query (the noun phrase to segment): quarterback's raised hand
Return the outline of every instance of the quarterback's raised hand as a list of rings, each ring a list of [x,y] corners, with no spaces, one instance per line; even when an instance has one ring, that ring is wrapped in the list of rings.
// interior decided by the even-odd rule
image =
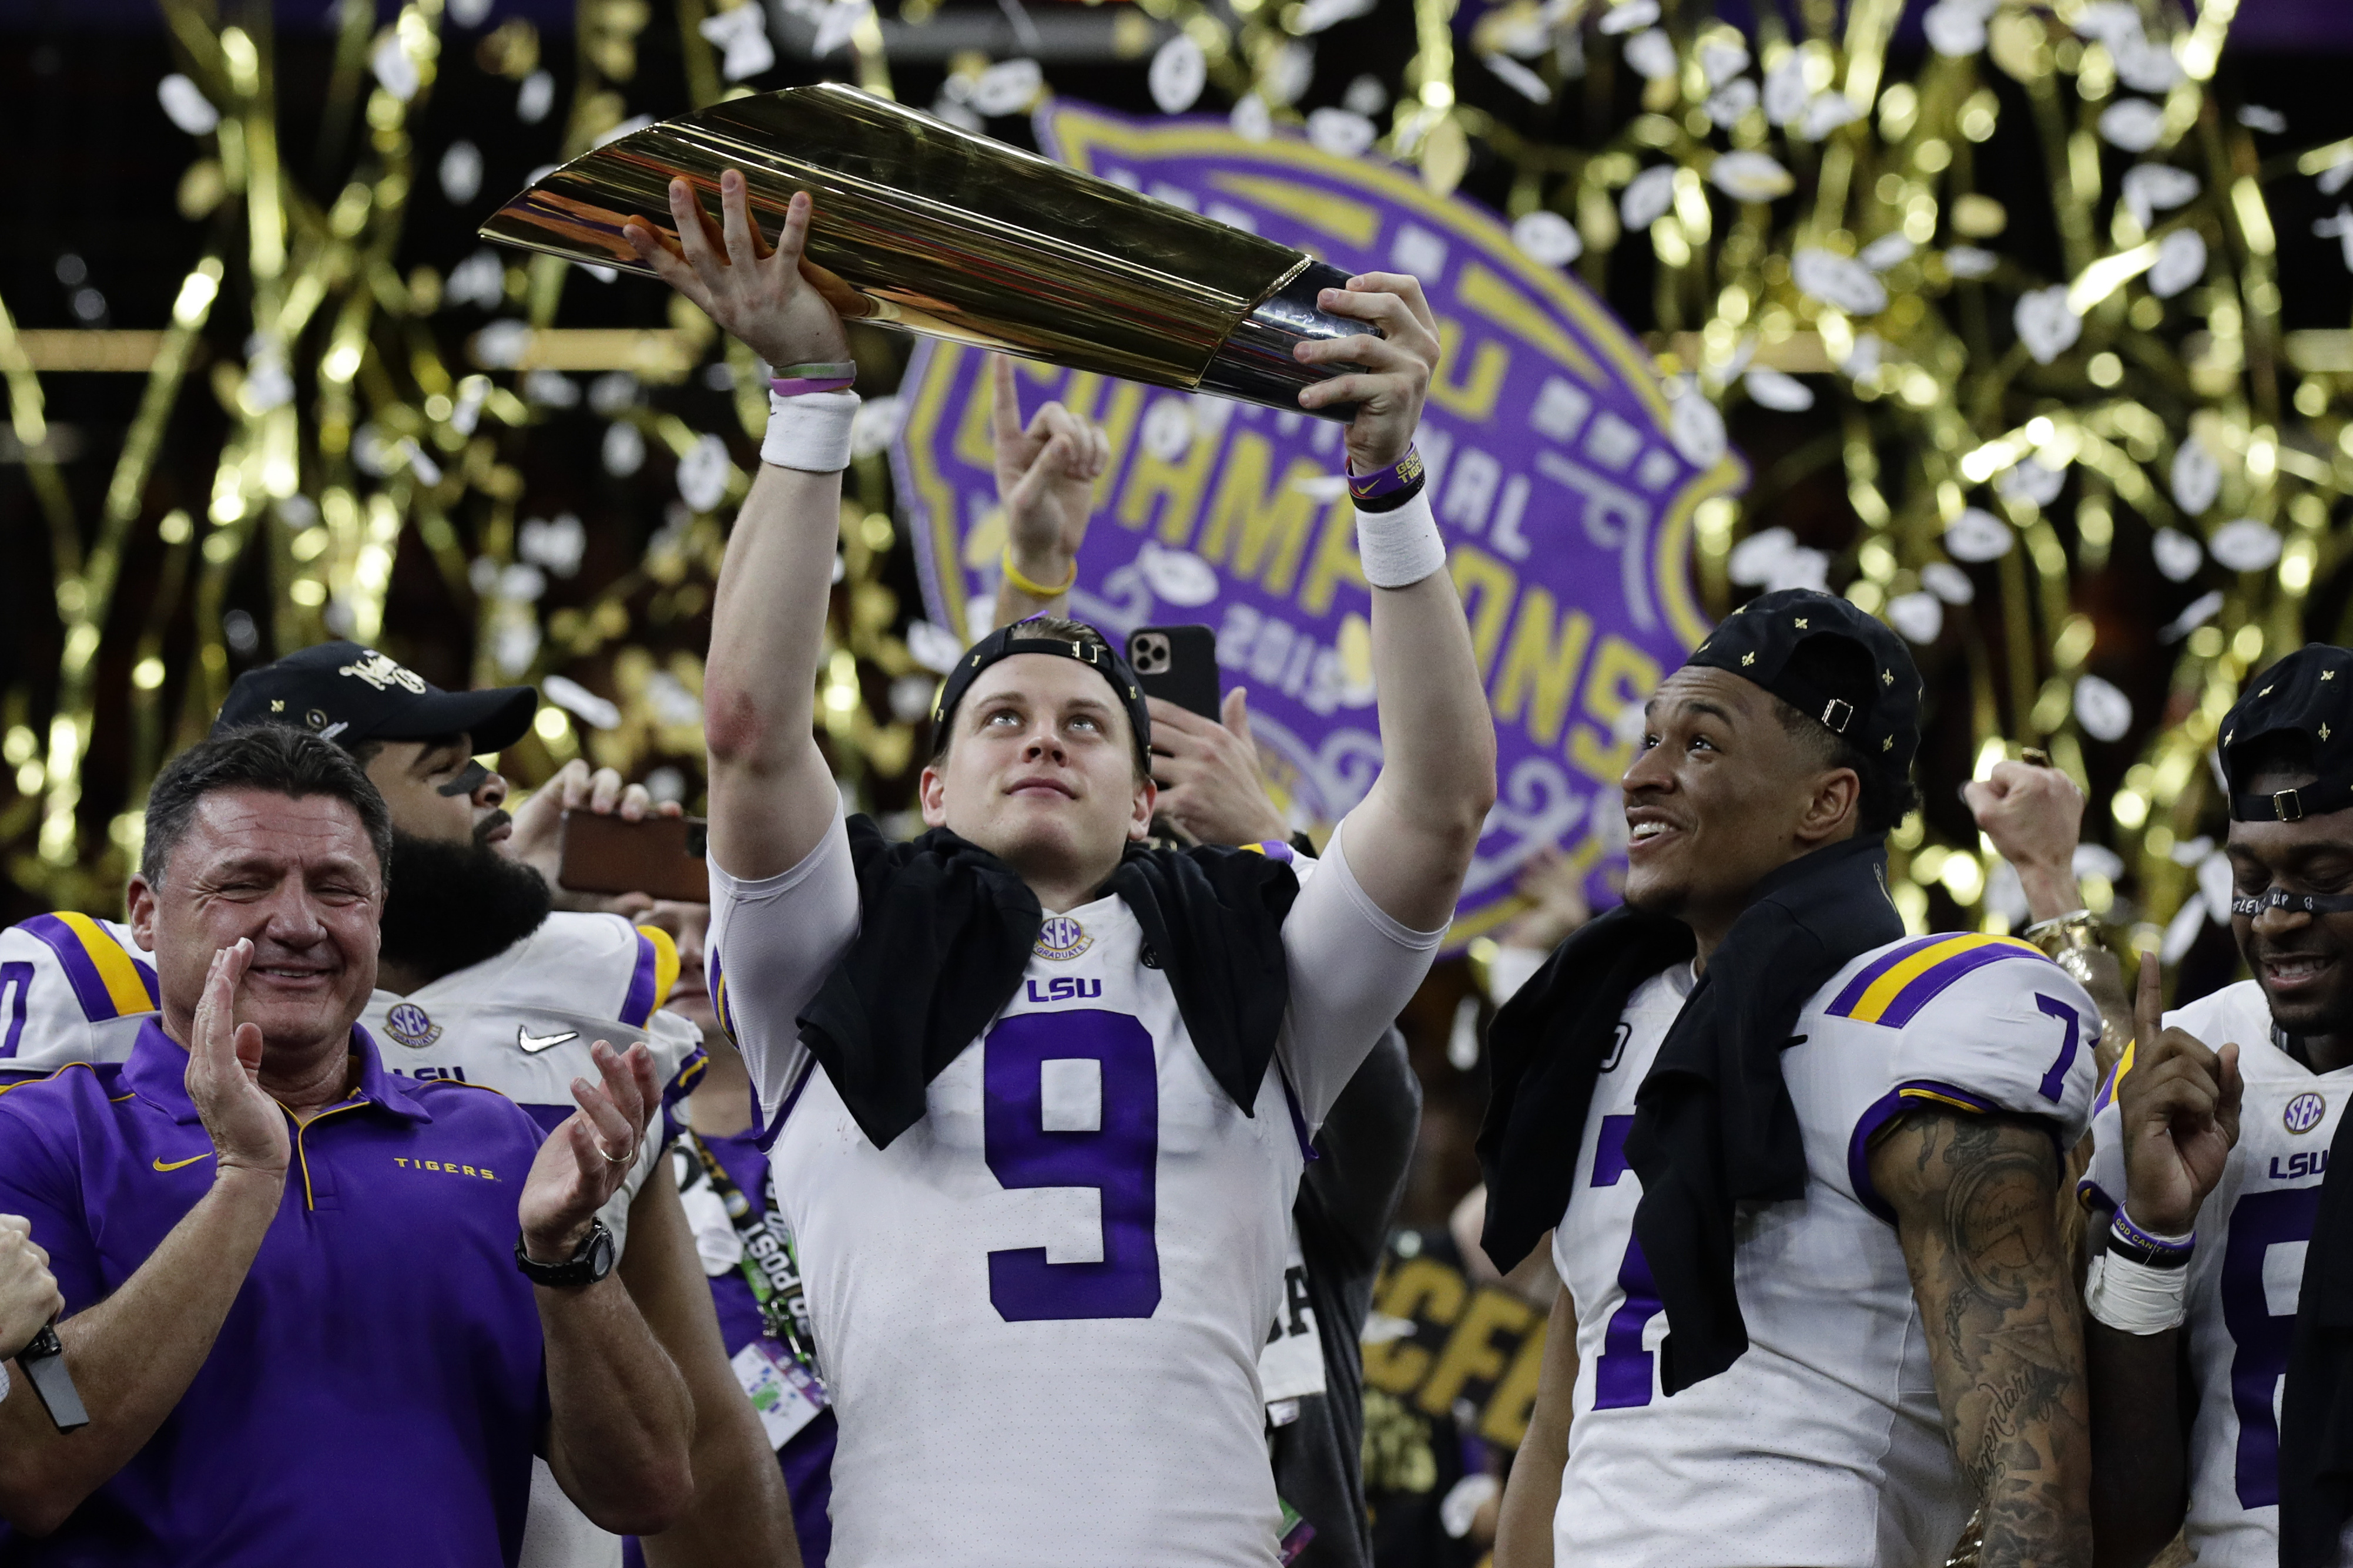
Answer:
[[[1021,417],[1013,361],[1005,355],[993,355],[992,372],[995,475],[1007,521],[1008,551],[1018,572],[1034,582],[1051,586],[1064,583],[1086,534],[1096,482],[1109,465],[1110,447],[1107,435],[1094,422],[1054,401],[1043,405],[1025,423]]]
[[[2216,1051],[2180,1028],[2163,1028],[2158,962],[2145,953],[2140,973],[2132,1063],[2116,1085],[2123,1129],[2126,1173],[2126,1212],[2136,1226],[2162,1236],[2179,1236],[2190,1231],[2204,1200],[2220,1180],[2238,1135],[2242,1088],[2238,1044],[2226,1043]]]
[[[840,321],[867,313],[867,303],[836,276],[804,258],[813,205],[807,192],[794,195],[775,247],[769,247],[747,213],[744,180],[739,170],[727,169],[720,178],[723,222],[715,228],[694,191],[683,178],[670,180],[667,196],[678,239],[674,247],[643,218],[632,218],[622,234],[654,272],[771,365],[844,362],[849,353]]]
[[[1440,352],[1436,322],[1418,279],[1404,274],[1369,273],[1349,279],[1346,288],[1320,290],[1318,307],[1333,314],[1362,321],[1379,331],[1299,343],[1293,353],[1305,364],[1352,363],[1365,368],[1309,385],[1298,394],[1301,405],[1311,410],[1343,402],[1360,404],[1345,437],[1350,472],[1370,474],[1398,462],[1411,442]]]

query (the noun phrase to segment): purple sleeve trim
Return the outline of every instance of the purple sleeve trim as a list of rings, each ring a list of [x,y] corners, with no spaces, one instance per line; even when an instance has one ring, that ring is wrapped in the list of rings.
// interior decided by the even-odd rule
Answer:
[[[654,1008],[658,966],[658,952],[651,939],[633,930],[637,949],[636,964],[619,1016],[619,1021],[633,1027],[644,1027]]]
[[[1278,1068],[1277,1077],[1282,1085],[1291,1122],[1304,1161],[1313,1162],[1320,1158],[1305,1126],[1300,1106],[1286,1077]]]
[[[764,1155],[770,1152],[791,1113],[819,1068],[813,1057],[805,1067],[798,1079],[785,1097],[776,1113],[756,1141],[756,1146]]]
[[[1982,1098],[1952,1086],[1930,1080],[1915,1080],[1901,1084],[1868,1107],[1858,1121],[1849,1142],[1849,1181],[1858,1199],[1869,1212],[1891,1226],[1898,1219],[1890,1205],[1878,1194],[1870,1175],[1871,1145],[1878,1134],[1894,1119],[1914,1110],[1937,1107],[1979,1114],[1997,1112],[2000,1108]]]
[[[1943,936],[1932,935],[1907,942],[1868,964],[1855,975],[1834,1000],[1827,1011],[1833,1016],[1848,1016],[1873,984],[1887,971],[1926,946],[1947,939]]]
[[[1938,963],[1911,981],[1891,1003],[1878,1022],[1887,1026],[1902,1028],[1930,1002],[1968,973],[1991,963],[2012,959],[2035,959],[2049,963],[2041,955],[2005,942],[1975,948]]]
[[[26,920],[20,927],[56,952],[88,1020],[98,1021],[111,1019],[118,1016],[111,994],[80,940],[71,928],[54,915],[46,913]],[[154,982],[142,971],[152,995]]]

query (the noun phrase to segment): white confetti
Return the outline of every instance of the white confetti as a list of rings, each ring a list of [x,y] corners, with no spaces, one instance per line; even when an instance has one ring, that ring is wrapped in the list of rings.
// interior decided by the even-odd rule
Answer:
[[[1943,629],[1944,605],[1935,595],[1924,591],[1896,596],[1887,604],[1887,620],[1899,633],[1915,644],[1925,645],[1934,642]]]
[[[1261,94],[1274,107],[1288,106],[1297,101],[1312,82],[1314,66],[1314,47],[1303,42],[1293,41],[1277,49],[1260,72]]]
[[[2064,485],[2064,468],[2047,466],[2038,458],[2028,458],[2004,472],[1996,482],[1996,490],[2006,499],[2025,500],[2040,508],[2047,507],[2057,498]]]
[[[1179,32],[1169,37],[1154,55],[1148,72],[1148,86],[1154,101],[1164,113],[1176,114],[1190,109],[1198,99],[1207,82],[1206,57],[1199,44],[1187,33]]]
[[[1697,390],[1687,387],[1671,401],[1671,436],[1679,451],[1692,465],[1704,470],[1711,468],[1724,457],[1729,443],[1721,412]]]
[[[1849,313],[1862,316],[1876,315],[1887,307],[1886,289],[1870,269],[1855,260],[1813,247],[1798,250],[1792,259],[1792,279],[1802,292]]]
[[[2275,530],[2255,519],[2238,519],[2217,530],[2209,541],[2209,552],[2216,562],[2234,572],[2265,570],[2277,562],[2282,552],[2282,541]]]
[[[2348,270],[2353,270],[2353,206],[2340,205],[2337,213],[2332,216],[2314,221],[2311,231],[2317,237],[2334,237],[2339,240],[2342,256]]]
[[[1504,54],[1491,53],[1481,57],[1482,62],[1493,75],[1530,101],[1540,104],[1550,102],[1553,95],[1550,88],[1535,71]]]
[[[1810,409],[1814,404],[1814,395],[1802,382],[1782,372],[1762,367],[1748,370],[1743,379],[1743,384],[1749,396],[1760,405],[1779,411],[1795,412]]]
[[[2113,145],[2130,153],[2145,153],[2156,146],[2163,132],[2163,113],[2159,106],[2141,99],[2125,99],[2102,112],[2097,122],[2100,136]]]
[[[1993,253],[1976,247],[1959,246],[1947,249],[1945,259],[1947,269],[1954,277],[1963,279],[1981,279],[1990,274],[1999,264],[1999,258]]]
[[[2074,710],[2083,730],[2097,741],[2113,742],[2122,739],[2130,730],[2134,709],[2130,700],[2118,687],[2097,676],[2086,674],[2079,678],[2074,688]]]
[[[416,61],[404,49],[397,33],[387,29],[376,42],[369,57],[371,70],[387,93],[405,103],[413,98],[422,83]]]
[[[1923,586],[1945,603],[1957,606],[1971,604],[1975,596],[1974,583],[1964,571],[1949,563],[1935,561],[1921,567],[1919,574]]]
[[[853,418],[850,443],[852,458],[864,458],[881,452],[895,439],[903,422],[903,405],[896,395],[864,399]]]
[[[1650,26],[1662,15],[1658,0],[1624,0],[1603,13],[1597,25],[1598,30],[1606,35],[1624,35]]]
[[[1329,155],[1351,160],[1364,153],[1373,144],[1377,133],[1372,120],[1344,109],[1325,107],[1310,112],[1305,125],[1310,143]]]
[[[1709,96],[1703,107],[1710,121],[1718,128],[1730,130],[1743,117],[1758,105],[1760,95],[1757,83],[1745,77],[1735,79]]]
[[[776,53],[766,31],[765,8],[754,2],[703,19],[698,28],[703,38],[723,49],[722,74],[729,82],[739,81],[762,73],[775,66]]]
[[[2049,364],[2079,340],[2083,320],[2068,303],[2066,285],[2055,284],[2021,295],[2014,309],[2013,321],[2020,338],[2037,364]]]
[[[1254,93],[1248,93],[1236,101],[1229,116],[1229,126],[1236,135],[1248,142],[1262,142],[1271,134],[1271,111],[1264,101]]]
[[[518,555],[564,578],[576,574],[585,554],[586,531],[577,514],[565,513],[552,521],[534,518],[527,520],[520,529],[517,541]]]
[[[2197,574],[2203,562],[2204,549],[2194,537],[2176,529],[2163,528],[2152,535],[2152,555],[2160,574],[2171,582],[2185,582]]]
[[[1766,153],[1749,151],[1735,151],[1720,155],[1709,170],[1708,180],[1734,199],[1745,203],[1767,202],[1786,195],[1795,188],[1795,180],[1787,169]]]
[[[1680,68],[1672,41],[1664,31],[1654,28],[1634,35],[1624,44],[1624,58],[1632,70],[1649,80],[1660,80],[1672,78]]]
[[[2079,10],[2072,27],[2080,37],[2107,44],[2141,34],[2142,25],[2138,12],[2126,0],[2092,0]]]
[[[1575,226],[1561,214],[1546,209],[1535,209],[1515,220],[1511,230],[1514,243],[1525,255],[1546,267],[1563,266],[1577,259],[1583,250],[1583,242]]]
[[[1809,103],[1797,133],[1805,140],[1820,140],[1840,127],[1859,120],[1862,112],[1843,93],[1833,90],[1816,95]]]
[[[1297,30],[1302,36],[1312,36],[1339,23],[1369,14],[1375,7],[1378,0],[1305,0],[1298,20]]]
[[[520,321],[508,320],[491,322],[476,334],[472,345],[472,358],[486,369],[512,369],[518,365],[531,344],[533,333],[528,324]]]
[[[2167,966],[2176,965],[2185,958],[2202,931],[2210,911],[2201,892],[2192,892],[2185,900],[2167,926],[2158,949],[2160,963]]]
[[[2179,207],[2196,196],[2202,186],[2197,174],[2167,164],[2143,163],[2127,170],[2120,184],[2122,201],[2144,231],[2152,226],[2154,213]]]
[[[973,107],[985,117],[995,117],[1018,112],[1030,107],[1043,89],[1042,71],[1037,60],[1024,58],[1002,61],[985,69],[975,83],[971,97]],[[834,0],[835,5],[862,4],[863,0]]]
[[[2158,633],[2159,644],[2169,645],[2179,641],[2219,613],[2226,602],[2226,595],[2217,588],[2200,595]]]
[[[1842,373],[1853,379],[1863,379],[1873,375],[1881,366],[1885,346],[1877,334],[1866,332],[1856,337],[1852,347],[1840,366]]]
[[[2288,130],[2288,122],[2284,115],[2267,107],[2254,104],[2244,104],[2238,110],[2236,118],[2241,124],[2250,129],[2267,134],[2283,134]]]
[[[1753,533],[1735,546],[1726,563],[1727,575],[1733,583],[1746,586],[1762,585],[1777,575],[1782,562],[1797,547],[1793,531],[1786,527],[1774,527]]]
[[[2150,291],[2159,298],[2173,298],[2190,287],[2205,274],[2209,254],[2203,237],[2193,229],[2183,228],[2168,233],[2159,244],[2158,254],[2147,278]]]
[[[2110,45],[2118,80],[2136,91],[2164,94],[2183,79],[2184,71],[2169,49],[2137,33]]]
[[[1628,230],[1642,230],[1663,216],[1672,205],[1674,171],[1673,165],[1658,165],[1642,171],[1630,181],[1621,195],[1620,205],[1620,220]]]
[[[534,71],[525,78],[519,89],[516,108],[517,119],[527,124],[535,124],[544,120],[553,105],[556,82],[551,73],[543,69]]]
[[[1883,273],[1909,259],[1915,254],[1916,247],[1911,240],[1899,231],[1883,236],[1864,247],[1856,258],[1874,273]]]
[[[646,454],[646,444],[642,431],[634,424],[625,421],[616,421],[608,426],[602,440],[600,453],[602,464],[607,473],[617,478],[626,479],[634,475],[642,468]]]
[[[471,201],[480,189],[483,172],[483,161],[480,151],[471,142],[461,140],[453,142],[446,149],[438,165],[438,180],[445,197],[454,205],[462,205]]]
[[[1988,39],[1985,17],[1973,7],[1947,1],[1930,6],[1920,17],[1930,47],[1940,56],[1957,58],[1974,56],[1985,48]]]
[[[1806,82],[1803,57],[1793,50],[1766,76],[1761,100],[1768,121],[1776,126],[1786,126],[1804,114],[1811,92]]]
[[[1711,90],[1719,88],[1746,68],[1751,59],[1749,50],[1738,41],[1715,39],[1703,46],[1698,53],[1704,78]]]
[[[526,401],[542,406],[570,409],[580,403],[582,395],[578,384],[563,373],[541,366],[527,373],[522,384],[522,391]]]
[[[1148,411],[1144,421],[1142,438],[1146,451],[1161,463],[1172,465],[1181,460],[1189,448],[1195,435],[1195,424],[1182,399],[1174,395],[1158,398]]]
[[[919,665],[938,674],[945,674],[954,668],[962,654],[962,646],[954,634],[935,623],[923,620],[912,623],[907,628],[906,644],[910,657]]]
[[[2181,441],[2170,468],[2170,486],[2175,501],[2188,516],[2196,517],[2211,508],[2219,497],[2222,475],[2218,460],[2194,435]]]
[[[457,26],[470,29],[479,26],[489,16],[491,7],[491,0],[450,0],[445,9],[448,19]]]
[[[732,467],[725,441],[716,435],[707,434],[701,437],[679,462],[677,477],[681,497],[693,511],[710,511],[723,500]]]
[[[1943,536],[1946,551],[1957,561],[1978,563],[1999,559],[2010,552],[2015,542],[2013,532],[2007,524],[1989,511],[1977,508],[1968,508],[1947,526]]]
[[[2218,924],[2229,924],[2231,904],[2235,889],[2234,869],[2227,852],[2216,851],[2209,854],[2199,864],[2196,875],[2200,895]]]
[[[163,78],[158,84],[157,96],[162,108],[176,128],[190,135],[204,135],[217,128],[220,117],[216,109],[188,77],[174,72]]]
[[[1165,603],[1182,607],[1194,607],[1212,602],[1219,595],[1219,584],[1216,571],[1198,554],[1188,551],[1164,548],[1148,540],[1144,542],[1135,563],[1154,595]]]

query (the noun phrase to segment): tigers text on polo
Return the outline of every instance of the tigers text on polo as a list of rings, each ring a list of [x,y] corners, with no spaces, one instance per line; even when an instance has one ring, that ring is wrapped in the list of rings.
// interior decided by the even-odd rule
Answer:
[[[14,1536],[0,1543],[0,1562],[197,1568],[200,1564],[499,1567],[513,1563],[521,1543],[533,1449],[547,1416],[542,1331],[532,1289],[513,1265],[518,1201],[542,1135],[529,1115],[501,1095],[454,1081],[410,1081],[387,1073],[366,1030],[353,1030],[357,1089],[298,1129],[281,1205],[206,1360],[172,1413],[138,1453],[44,1541]],[[26,1215],[73,1314],[121,1288],[214,1183],[215,1151],[183,1084],[188,1056],[151,1016],[124,1064],[73,1067],[0,1091],[0,1211]]]

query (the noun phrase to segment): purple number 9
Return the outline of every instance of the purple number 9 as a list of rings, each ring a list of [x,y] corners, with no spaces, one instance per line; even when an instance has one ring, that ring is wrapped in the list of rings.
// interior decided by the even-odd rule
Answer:
[[[986,1162],[1005,1188],[1092,1187],[1101,1194],[1102,1258],[1099,1262],[1049,1263],[1044,1247],[992,1251],[988,1256],[991,1302],[1008,1322],[1150,1317],[1160,1300],[1161,1286],[1155,1233],[1157,1141],[1157,1075],[1152,1039],[1140,1021],[1129,1015],[1094,1009],[1019,1015],[1001,1021],[985,1042],[984,1120]],[[1099,1110],[1094,1129],[1047,1130],[1042,1082],[1044,1063],[1070,1059],[1095,1061],[1100,1070]]]

